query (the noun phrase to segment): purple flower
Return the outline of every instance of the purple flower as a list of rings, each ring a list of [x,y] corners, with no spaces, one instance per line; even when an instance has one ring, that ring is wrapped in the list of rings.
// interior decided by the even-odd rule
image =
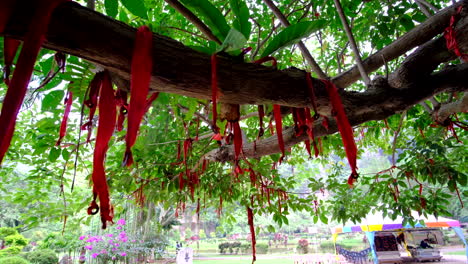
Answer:
[[[113,245],[117,247],[121,245],[119,243],[115,243],[115,244]]]
[[[125,225],[126,224],[125,219],[119,219],[117,222],[118,225]]]
[[[113,255],[112,260],[115,260],[117,258],[114,256]]]
[[[124,252],[121,252],[120,254],[121,256],[125,256],[128,255]]]
[[[85,248],[89,250],[92,250],[93,249],[92,245],[86,245]]]
[[[107,237],[113,237],[113,234],[106,234]]]
[[[115,228],[119,230],[123,228],[121,226],[117,226],[117,227]]]
[[[83,240],[87,237],[85,236],[81,236],[80,235],[79,240]]]
[[[112,247],[112,251],[116,251],[118,249],[114,247],[113,249]]]
[[[98,258],[96,257],[100,254],[98,253],[93,253],[92,256],[92,258]]]

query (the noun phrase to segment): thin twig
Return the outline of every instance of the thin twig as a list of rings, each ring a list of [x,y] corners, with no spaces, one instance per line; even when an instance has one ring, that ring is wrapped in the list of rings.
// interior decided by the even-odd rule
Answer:
[[[181,14],[191,22],[209,39],[221,45],[222,43],[212,32],[199,18],[188,9],[179,2],[180,1],[174,0],[163,0],[167,3]]]
[[[438,12],[439,10],[439,9],[430,3],[425,0],[416,0],[416,1],[421,3],[433,10],[434,12]]]
[[[162,28],[167,28],[176,30],[187,33],[193,36],[207,40],[209,40],[208,38],[202,35],[191,32],[187,30],[176,27],[170,26],[162,26]]]
[[[430,115],[433,111],[429,105],[425,102],[421,102],[420,104]]]
[[[334,0],[334,2],[346,33],[351,45],[351,47],[355,56],[356,63],[360,72],[362,77],[365,84],[368,85],[370,84],[370,79],[366,72],[361,59],[358,47],[353,36],[353,35],[346,18],[340,2],[339,0]]]
[[[420,1],[416,0],[415,1],[415,2],[423,14],[427,17],[431,17],[432,15],[429,11],[426,6],[423,5]]]
[[[305,58],[310,66],[313,72],[315,72],[319,78],[323,79],[327,79],[327,75],[325,74],[317,63],[314,59],[311,54],[302,41],[299,41],[298,44],[299,49],[300,49],[302,54]],[[283,26],[287,27],[291,25],[287,19],[271,0],[263,0],[263,1],[271,10],[274,14],[280,21]]]
[[[392,147],[392,165],[395,166],[396,164],[395,155],[396,151],[397,139],[403,125],[403,121],[404,121],[406,115],[406,111],[404,111],[401,116],[400,119],[399,125],[395,133],[393,142]]]

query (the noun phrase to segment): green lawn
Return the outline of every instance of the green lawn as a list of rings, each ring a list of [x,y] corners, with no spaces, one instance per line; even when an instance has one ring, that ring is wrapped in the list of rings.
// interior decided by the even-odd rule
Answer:
[[[461,251],[445,252],[444,251],[444,255],[465,255],[466,253],[467,252],[463,250]]]
[[[224,259],[220,260],[194,260],[194,264],[249,264],[253,263],[251,259]],[[254,263],[259,264],[293,264],[293,259],[259,259]]]

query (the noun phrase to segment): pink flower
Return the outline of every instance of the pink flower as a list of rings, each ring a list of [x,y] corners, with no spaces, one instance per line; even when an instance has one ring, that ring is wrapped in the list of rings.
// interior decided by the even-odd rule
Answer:
[[[128,255],[124,252],[121,252],[120,254],[121,256],[125,256]]]
[[[85,248],[89,250],[92,250],[93,249],[92,245],[86,245]]]
[[[126,223],[124,219],[119,219],[117,222],[118,225],[125,225]]]
[[[83,240],[87,237],[85,236],[81,236],[80,235],[79,240]]]
[[[113,237],[113,234],[106,234],[107,237]]]
[[[98,258],[96,257],[100,254],[98,253],[93,253],[92,256],[92,258]]]
[[[116,251],[118,249],[114,247],[113,249],[112,247],[112,251]]]
[[[112,260],[115,260],[117,258],[114,256],[113,255]]]
[[[115,228],[119,230],[123,228],[121,226],[117,226],[117,227]]]

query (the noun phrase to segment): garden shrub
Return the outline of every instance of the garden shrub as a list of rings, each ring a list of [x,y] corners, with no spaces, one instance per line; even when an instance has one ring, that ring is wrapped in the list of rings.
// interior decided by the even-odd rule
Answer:
[[[326,241],[324,241],[320,242],[320,246],[321,250],[325,251],[326,252],[334,252],[335,248],[335,246],[333,242],[334,241],[328,240]]]
[[[31,263],[36,264],[54,264],[58,263],[59,259],[55,252],[51,250],[45,249],[39,249],[41,250],[36,250],[31,252],[26,255],[26,257]]]
[[[229,254],[238,254],[241,247],[241,243],[239,242],[225,242],[218,245],[221,255],[222,254],[227,254],[229,251]]]
[[[13,256],[18,255],[21,251],[23,247],[19,246],[11,246],[4,249],[0,250],[0,258],[2,257]]]
[[[15,228],[9,227],[0,227],[0,240],[4,240],[5,238],[5,237],[18,234],[18,232]]]
[[[23,258],[16,256],[11,256],[13,257],[8,257],[0,258],[0,263],[9,264],[31,264],[30,262]]]
[[[19,246],[23,247],[29,244],[29,240],[24,237],[23,235],[19,234],[13,234],[15,235],[10,235],[5,237],[4,240],[5,240],[5,244],[11,246]]]
[[[261,254],[266,254],[268,251],[268,246],[269,248],[268,244],[264,243],[257,243],[256,246],[256,253]]]
[[[301,239],[298,241],[298,245],[297,248],[298,252],[302,253],[303,254],[307,254],[309,251],[309,243],[307,239]]]

